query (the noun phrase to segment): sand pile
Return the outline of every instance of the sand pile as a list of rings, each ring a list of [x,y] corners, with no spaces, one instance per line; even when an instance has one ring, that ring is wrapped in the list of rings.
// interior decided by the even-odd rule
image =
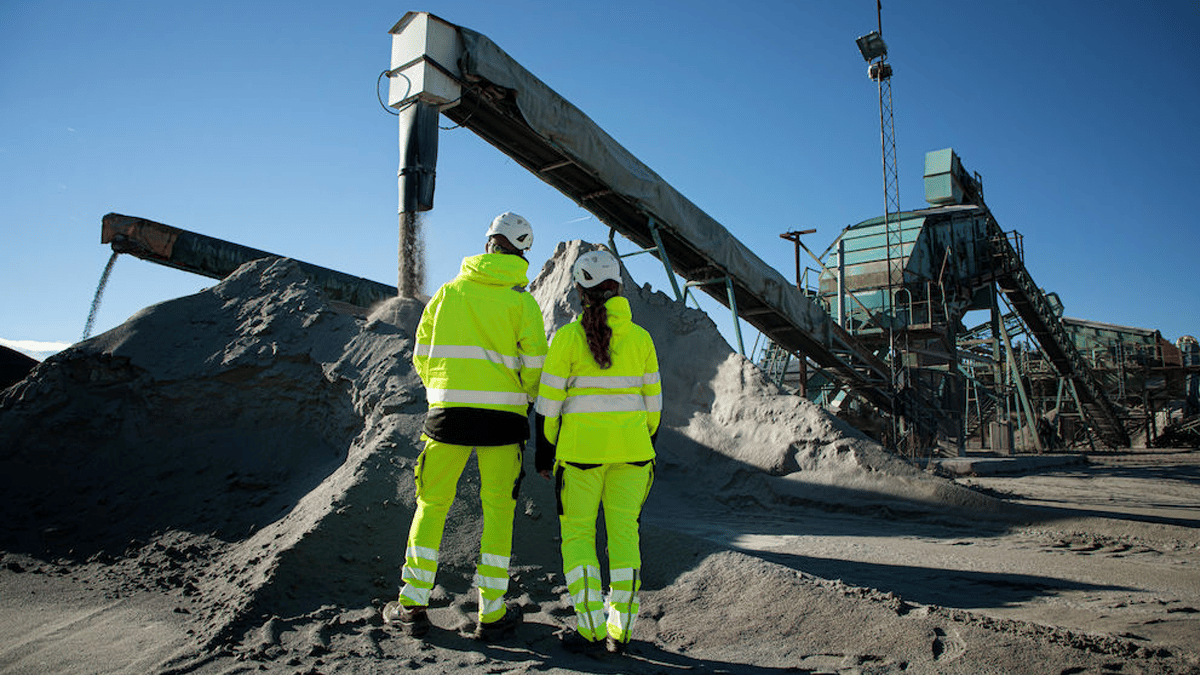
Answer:
[[[24,379],[38,362],[34,359],[0,344],[0,390]]]
[[[260,609],[289,615],[373,595],[390,585],[402,539],[393,532],[408,516],[402,492],[412,486],[399,478],[411,468],[424,404],[420,385],[403,353],[411,351],[410,334],[396,325],[412,325],[421,308],[398,300],[386,308],[388,321],[358,318],[332,310],[292,262],[274,260],[253,262],[210,290],[147,308],[119,327],[45,361],[25,382],[5,393],[0,434],[7,516],[1,539],[3,549],[103,561],[126,555],[139,555],[145,572],[166,576],[201,605],[194,612],[207,619],[200,632],[205,641],[227,636],[229,629]]]
[[[407,668],[439,673],[490,663],[490,672],[527,669],[555,644],[551,632],[571,619],[561,579],[554,497],[549,484],[533,474],[530,454],[515,527],[512,596],[526,611],[525,643],[534,653],[499,659],[449,632],[434,646],[416,644],[380,626],[377,607],[395,595],[413,501],[411,473],[419,451],[425,394],[409,363],[421,304],[397,298],[365,314],[330,305],[290,260],[252,262],[209,290],[147,308],[119,327],[50,358],[0,397],[0,478],[5,498],[0,537],[6,588],[33,573],[78,580],[113,602],[153,593],[165,599],[188,637],[151,669],[167,672],[242,672],[230,663],[255,662],[258,670],[329,673],[335,663],[359,673],[356,659],[396,659]],[[655,338],[663,377],[665,406],[658,478],[644,531],[646,601],[638,634],[666,670],[734,663],[794,668],[814,640],[792,632],[810,629],[775,616],[805,614],[807,602],[825,603],[822,616],[854,615],[841,603],[866,601],[863,617],[903,616],[912,608],[891,596],[826,582],[670,531],[671,515],[820,503],[829,508],[903,502],[910,508],[991,508],[992,501],[891,459],[871,441],[805,401],[786,395],[725,343],[707,316],[626,280],[634,317]],[[474,611],[470,583],[479,533],[478,477],[471,467],[450,516],[431,616],[440,629],[466,628]],[[930,656],[929,624],[911,622],[869,651],[829,657],[852,672],[896,672]],[[586,243],[561,244],[531,287],[544,310],[549,333],[573,317],[579,301],[568,292],[567,271]],[[794,646],[773,651],[768,637],[752,660],[734,659],[749,635],[789,637]],[[0,653],[0,668],[21,672],[21,654]],[[556,655],[552,672],[593,668]],[[953,645],[933,650],[941,659]]]
[[[892,456],[870,438],[805,399],[787,394],[755,365],[732,350],[705,312],[681,305],[663,293],[639,286],[626,275],[623,292],[629,299],[635,321],[647,329],[656,343],[663,383],[665,428],[660,434],[659,453],[660,475],[686,476],[692,494],[727,501],[775,502],[779,500],[829,504],[838,508],[888,506],[895,509],[940,510],[948,504],[987,511],[997,508],[992,500],[928,474]],[[579,254],[599,247],[578,241],[560,244],[529,288],[543,309],[545,322],[550,332],[579,315],[579,298],[570,285],[570,267]]]
[[[300,585],[332,602],[381,593],[392,585],[411,504],[410,469],[418,451],[424,390],[410,368],[411,338],[421,308],[414,300],[394,300],[364,318],[334,310],[290,262],[278,260],[253,262],[210,290],[145,309],[124,324],[46,361],[29,380],[5,394],[1,438],[9,504],[23,504],[5,526],[4,547],[88,557],[119,554],[171,529],[204,537],[233,562],[212,564],[211,577],[226,587],[214,615],[244,605],[266,603],[271,611],[289,613],[316,609],[290,600]],[[883,457],[869,441],[806,402],[784,394],[743,358],[732,352],[707,316],[626,280],[635,315],[659,344],[665,399],[660,475],[685,476],[692,493],[716,492],[724,500],[752,490],[755,500],[773,499],[766,485],[747,476],[819,470],[823,454]],[[548,333],[575,317],[579,301],[569,289],[569,268],[579,253],[592,247],[577,242],[561,245],[530,287],[544,309]],[[462,531],[462,546],[449,546],[448,567],[471,565],[474,514],[466,511],[473,487],[464,484],[462,512],[451,516]],[[843,460],[831,474],[860,472],[859,463]],[[215,594],[196,579],[190,582],[206,598]],[[891,463],[888,468],[912,474],[906,465]],[[531,502],[530,513],[547,509]],[[345,574],[351,560],[356,574]]]

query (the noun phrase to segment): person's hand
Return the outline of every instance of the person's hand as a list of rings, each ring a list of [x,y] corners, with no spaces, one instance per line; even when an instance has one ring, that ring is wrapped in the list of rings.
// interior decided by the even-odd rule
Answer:
[[[552,479],[551,478],[551,472],[548,470],[542,470],[538,472],[542,477],[548,480]]]

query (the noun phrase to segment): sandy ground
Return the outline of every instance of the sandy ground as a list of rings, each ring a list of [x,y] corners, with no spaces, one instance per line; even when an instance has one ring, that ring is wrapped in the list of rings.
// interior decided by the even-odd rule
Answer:
[[[1002,495],[1007,502],[1030,506],[1047,516],[1003,538],[1004,548],[1012,550],[1012,564],[1033,576],[1048,577],[1050,581],[1024,602],[1011,606],[1006,603],[977,608],[991,615],[1012,617],[1083,630],[1103,632],[1151,642],[1188,646],[1200,645],[1200,562],[1197,558],[1200,531],[1200,451],[1145,449],[1092,455],[1089,467],[1016,477],[973,478],[961,482]]]
[[[965,521],[950,510],[941,517],[906,518],[903,514],[885,513],[883,517],[805,509],[762,512],[748,525],[744,514],[714,514],[704,519],[675,520],[677,528],[717,543],[821,577],[894,593],[908,602],[964,609],[982,615],[1122,636],[1145,644],[1200,645],[1200,529],[1200,451],[1129,450],[1092,456],[1090,466],[1019,476],[958,479],[960,483],[994,495],[1013,505],[1011,523]]]
[[[0,673],[370,673],[385,672],[580,673],[1198,673],[1200,657],[1200,452],[1128,450],[1091,456],[1089,464],[1014,476],[947,479],[909,466],[811,404],[783,394],[726,345],[706,317],[627,282],[634,314],[659,344],[666,401],[656,483],[643,517],[643,597],[633,645],[625,656],[575,656],[562,650],[554,633],[574,623],[562,580],[553,491],[530,470],[518,501],[510,597],[524,612],[525,624],[506,642],[487,646],[469,638],[475,607],[470,581],[479,531],[478,476],[468,469],[450,517],[430,615],[436,628],[421,642],[383,626],[378,609],[395,596],[412,496],[424,396],[408,362],[419,303],[398,301],[364,316],[329,307],[287,261],[253,263],[208,291],[157,306],[45,363],[0,397],[0,478],[6,498],[0,528]],[[563,275],[580,246],[561,247],[531,285],[552,330],[574,313]]]
[[[701,512],[672,507],[661,497],[647,507],[647,548],[674,560],[644,595],[637,642],[629,656],[583,660],[559,650],[552,633],[571,619],[566,603],[554,598],[556,570],[534,569],[518,572],[527,622],[512,641],[485,647],[458,633],[470,629],[471,602],[463,600],[465,580],[447,592],[431,616],[438,627],[424,644],[397,635],[378,622],[375,603],[356,608],[329,607],[300,617],[269,617],[224,654],[195,654],[196,616],[188,609],[187,579],[171,579],[171,560],[204,555],[204,546],[170,533],[124,560],[73,563],[7,554],[0,576],[0,671],[13,673],[274,672],[446,672],[466,667],[482,672],[805,672],[820,673],[915,672],[1144,673],[1197,672],[1195,645],[1200,644],[1200,480],[1200,452],[1131,451],[1095,457],[1091,466],[1045,474],[959,480],[993,492],[1026,516],[1018,522],[972,521],[961,514],[854,513],[834,508],[758,504],[710,505]],[[659,484],[664,493],[681,489]]]

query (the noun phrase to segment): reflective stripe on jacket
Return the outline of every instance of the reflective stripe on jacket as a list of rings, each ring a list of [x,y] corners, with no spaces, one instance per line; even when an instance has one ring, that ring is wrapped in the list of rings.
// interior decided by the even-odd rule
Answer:
[[[547,346],[541,310],[536,301],[525,289],[528,263],[518,256],[503,254],[482,254],[464,259],[458,277],[440,287],[425,308],[418,327],[413,353],[413,365],[425,386],[429,408],[469,407],[516,413],[524,417],[531,402],[535,399]]]
[[[542,374],[536,411],[545,417],[545,438],[557,446],[555,454],[558,460],[588,463],[631,462],[652,459],[655,455],[651,440],[660,423],[662,407],[661,385],[655,348],[649,334],[633,322],[628,300],[617,295],[605,303],[608,324],[612,329],[611,350],[612,366],[602,370],[591,355],[580,319],[559,330],[552,341]]]

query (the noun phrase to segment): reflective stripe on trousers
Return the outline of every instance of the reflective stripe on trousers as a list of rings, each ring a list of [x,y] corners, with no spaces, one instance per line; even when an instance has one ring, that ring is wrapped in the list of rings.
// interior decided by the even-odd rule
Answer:
[[[474,580],[478,590],[480,603],[479,614],[481,621],[488,622],[498,620],[504,616],[505,609],[503,600],[509,583],[508,569],[510,557],[486,553],[482,553],[478,562],[476,574]]]
[[[640,570],[636,568],[611,569],[609,608],[607,625],[608,635],[621,642],[629,642],[630,634],[639,609],[638,594],[641,585]]]
[[[520,477],[521,455],[519,445],[476,447],[453,445],[429,439],[419,458],[415,471],[417,507],[410,528],[399,601],[406,606],[424,606],[428,604],[438,565],[438,554],[448,511],[455,498],[458,480],[473,450],[477,456],[481,479],[480,496],[483,514],[483,526],[476,580],[479,591],[480,621],[491,622],[504,616],[503,598],[508,588],[508,567],[511,551],[516,482]]]
[[[568,589],[576,614],[578,632],[590,641],[602,639],[605,635],[605,620],[601,578],[598,567],[591,565],[581,565],[566,572]]]
[[[432,589],[438,563],[439,550],[410,544],[406,549],[405,565],[402,570],[402,578],[404,585],[401,591],[400,598],[402,604],[412,606],[428,606],[429,596]]]

